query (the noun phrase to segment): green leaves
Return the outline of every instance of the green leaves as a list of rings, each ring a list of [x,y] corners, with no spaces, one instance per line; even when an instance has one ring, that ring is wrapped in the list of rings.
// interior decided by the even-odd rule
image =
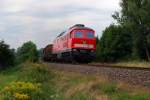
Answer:
[[[34,62],[36,62],[38,59],[38,52],[36,46],[33,42],[30,41],[25,43],[20,47],[18,48],[17,53],[17,60],[19,63],[27,61]]]
[[[4,41],[0,41],[0,69],[3,68],[9,67],[10,66],[14,64],[15,59],[14,50],[9,48],[9,45],[5,44],[5,42]]]
[[[130,32],[126,30],[126,28],[120,26],[112,25],[111,25],[107,28],[106,28],[100,40],[100,42],[97,46],[97,53],[98,59],[102,61],[106,61],[110,62],[115,61],[122,59],[131,54],[131,49],[132,51],[131,45],[132,47],[132,41]]]
[[[132,50],[133,58],[135,58],[145,60],[149,60],[150,62],[150,49],[149,45],[150,45],[149,39],[150,29],[150,18],[149,20],[150,12],[150,1],[148,0],[122,0],[120,4],[121,8],[121,12],[115,12],[115,13],[112,17],[117,21],[121,28],[122,27],[126,27],[127,29],[126,33],[131,33],[132,40],[131,45],[132,43]]]

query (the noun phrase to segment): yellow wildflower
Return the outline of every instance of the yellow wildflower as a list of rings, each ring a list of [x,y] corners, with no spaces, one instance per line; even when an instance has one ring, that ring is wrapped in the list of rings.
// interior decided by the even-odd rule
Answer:
[[[31,99],[33,95],[31,94],[34,93],[40,93],[41,89],[40,86],[41,88],[41,84],[38,83],[36,84],[29,82],[21,82],[17,81],[19,82],[13,82],[4,88],[2,92],[3,95],[0,95],[1,96],[4,98],[8,96],[8,94],[11,99],[12,99],[16,98],[14,99],[21,100],[19,99],[23,100],[26,100]]]
[[[8,91],[8,92],[12,89],[9,87],[7,85],[4,89],[4,91]]]
[[[24,93],[20,94],[22,93],[15,93],[14,96],[17,100],[18,99],[25,100],[30,98],[31,97],[26,94],[22,94]]]

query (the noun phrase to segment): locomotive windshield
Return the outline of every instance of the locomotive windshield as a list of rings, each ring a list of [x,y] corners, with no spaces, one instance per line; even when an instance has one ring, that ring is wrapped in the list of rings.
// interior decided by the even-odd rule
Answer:
[[[81,32],[75,32],[75,37],[78,38],[82,38],[83,37],[83,33]]]
[[[94,36],[93,32],[87,32],[86,36],[87,34],[87,38],[94,38]]]

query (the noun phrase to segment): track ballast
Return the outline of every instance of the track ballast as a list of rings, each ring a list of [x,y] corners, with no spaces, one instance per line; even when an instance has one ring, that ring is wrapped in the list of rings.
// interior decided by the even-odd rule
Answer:
[[[54,63],[47,63],[49,67],[53,69],[62,70],[68,72],[74,72],[84,74],[96,75],[100,75],[105,76],[112,81],[121,81],[132,84],[133,85],[138,85],[145,86],[150,88],[150,69],[146,68],[133,67],[129,67],[113,66],[100,65],[80,64],[70,64]]]

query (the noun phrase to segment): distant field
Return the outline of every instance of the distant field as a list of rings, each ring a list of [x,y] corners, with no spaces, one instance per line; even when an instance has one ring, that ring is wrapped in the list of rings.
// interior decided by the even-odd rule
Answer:
[[[85,75],[77,73],[60,71],[55,70],[48,68],[48,66],[44,64],[43,64],[26,63],[21,65],[14,68],[9,69],[0,73],[0,100],[13,100],[11,99],[20,100],[50,100],[149,100],[150,96],[150,89],[148,88],[141,87],[137,86],[131,86],[131,85],[120,82],[112,82],[110,81],[105,77],[94,75]]]

